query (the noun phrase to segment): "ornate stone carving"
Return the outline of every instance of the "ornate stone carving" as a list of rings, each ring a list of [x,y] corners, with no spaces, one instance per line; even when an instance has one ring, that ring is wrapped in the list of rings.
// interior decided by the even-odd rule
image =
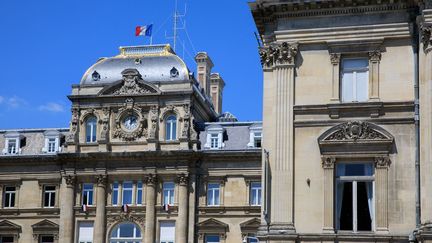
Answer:
[[[369,54],[369,60],[373,62],[379,62],[381,59],[381,51],[377,50],[367,53]]]
[[[422,25],[420,29],[421,33],[421,41],[423,44],[423,48],[425,53],[429,53],[432,49],[432,37],[431,33],[432,31],[432,26],[428,26]]]
[[[188,183],[189,179],[187,175],[183,174],[182,174],[177,177],[177,181],[179,185],[188,185]]]
[[[338,65],[340,62],[341,54],[337,53],[331,53],[330,56],[330,60],[333,66],[334,65]]]
[[[123,77],[123,86],[122,86],[118,89],[112,92],[113,95],[124,95],[141,94],[154,93],[149,89],[139,84],[138,80],[140,80],[141,76],[137,69],[126,69],[121,73]]]
[[[152,106],[150,109],[150,114],[151,126],[149,136],[150,139],[154,139],[156,138],[157,130],[158,111],[159,110],[158,106]]]
[[[101,121],[101,140],[103,141],[107,139],[108,138],[109,130],[109,123],[110,109],[109,107],[105,107],[103,108],[102,109],[102,113],[103,115]]]
[[[104,186],[104,188],[107,184],[107,175],[99,174],[101,175],[97,175],[96,178],[96,182],[98,186]]]
[[[126,213],[122,212],[121,214],[117,215],[108,215],[107,218],[107,224],[108,228],[109,228],[119,223],[128,221],[129,222],[133,222],[141,226],[145,224],[145,218],[144,216],[140,216],[134,215],[130,213]]]
[[[389,157],[387,156],[382,156],[380,157],[375,157],[375,164],[376,168],[387,168],[391,163],[391,161]]]
[[[76,177],[71,175],[66,175],[65,177],[64,175],[65,182],[67,186],[73,186],[75,185]]]
[[[324,169],[333,169],[336,162],[336,158],[334,157],[323,156],[322,159],[322,165]]]
[[[70,143],[75,143],[76,141],[78,129],[79,115],[79,110],[77,107],[73,107],[71,110],[72,114],[71,120],[70,131],[67,137],[67,142]]]
[[[143,136],[148,136],[148,131],[147,118],[148,114],[138,107],[132,105],[130,100],[126,99],[124,106],[118,110],[114,120],[115,126],[113,132],[113,138],[120,138],[127,141],[130,141],[138,139]],[[138,125],[135,129],[131,130],[126,130],[123,126],[123,122],[126,117],[131,115],[135,116],[137,119]]]
[[[144,180],[146,184],[151,185],[155,185],[157,183],[158,179],[156,175],[150,174],[144,179],[146,180]]]
[[[291,64],[290,65],[294,64],[294,60],[298,50],[298,45],[295,43],[288,44],[287,42],[283,42],[279,44],[273,44],[267,47],[260,48],[259,53],[261,61],[263,68],[269,68],[275,65]]]
[[[183,104],[184,115],[182,119],[183,121],[183,126],[181,134],[182,139],[183,138],[187,138],[189,134],[190,120],[190,115],[189,106],[190,105],[186,104],[184,106]]]
[[[374,129],[372,129],[369,123],[360,121],[352,121],[354,122],[349,122],[339,125],[339,129],[335,132],[331,134],[323,140],[329,141],[330,140],[350,140],[367,139],[371,140],[378,139],[388,139],[385,135],[378,131]]]

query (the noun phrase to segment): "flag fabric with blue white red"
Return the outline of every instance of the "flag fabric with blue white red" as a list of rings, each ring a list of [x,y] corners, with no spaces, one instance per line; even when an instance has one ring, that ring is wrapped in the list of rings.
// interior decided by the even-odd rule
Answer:
[[[149,24],[151,25],[137,26],[136,29],[135,36],[151,36],[152,34],[152,28],[153,24]]]
[[[87,212],[88,210],[88,205],[84,204],[83,204],[81,208],[82,212]]]
[[[129,206],[127,204],[123,204],[125,205],[121,205],[123,206],[121,207],[123,212],[126,213],[130,212],[129,211]]]

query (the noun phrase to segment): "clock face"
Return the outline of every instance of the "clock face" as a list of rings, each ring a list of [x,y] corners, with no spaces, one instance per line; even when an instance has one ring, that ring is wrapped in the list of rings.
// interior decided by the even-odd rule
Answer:
[[[125,117],[123,121],[123,125],[125,129],[130,131],[136,129],[138,126],[138,118],[134,115],[129,115]]]

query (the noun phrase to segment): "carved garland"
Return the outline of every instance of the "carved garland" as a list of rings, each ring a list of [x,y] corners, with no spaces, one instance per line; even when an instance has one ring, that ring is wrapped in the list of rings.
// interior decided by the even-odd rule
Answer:
[[[260,48],[259,53],[261,61],[263,68],[270,68],[275,65],[279,65],[288,64],[293,65],[294,63],[295,57],[298,51],[298,43],[293,43],[289,44],[286,42],[278,44],[272,44],[269,46]]]

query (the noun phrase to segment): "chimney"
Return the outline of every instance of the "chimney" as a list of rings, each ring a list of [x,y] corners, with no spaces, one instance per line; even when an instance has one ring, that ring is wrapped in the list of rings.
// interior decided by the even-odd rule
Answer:
[[[212,73],[210,76],[210,94],[215,111],[219,114],[221,114],[222,110],[222,105],[223,91],[225,84],[224,80],[222,78],[219,73]]]
[[[203,88],[205,93],[209,98],[210,96],[210,76],[211,70],[214,66],[212,61],[206,52],[198,52],[198,53],[195,57],[195,59],[197,63],[197,71],[198,81],[200,84],[201,88]]]

